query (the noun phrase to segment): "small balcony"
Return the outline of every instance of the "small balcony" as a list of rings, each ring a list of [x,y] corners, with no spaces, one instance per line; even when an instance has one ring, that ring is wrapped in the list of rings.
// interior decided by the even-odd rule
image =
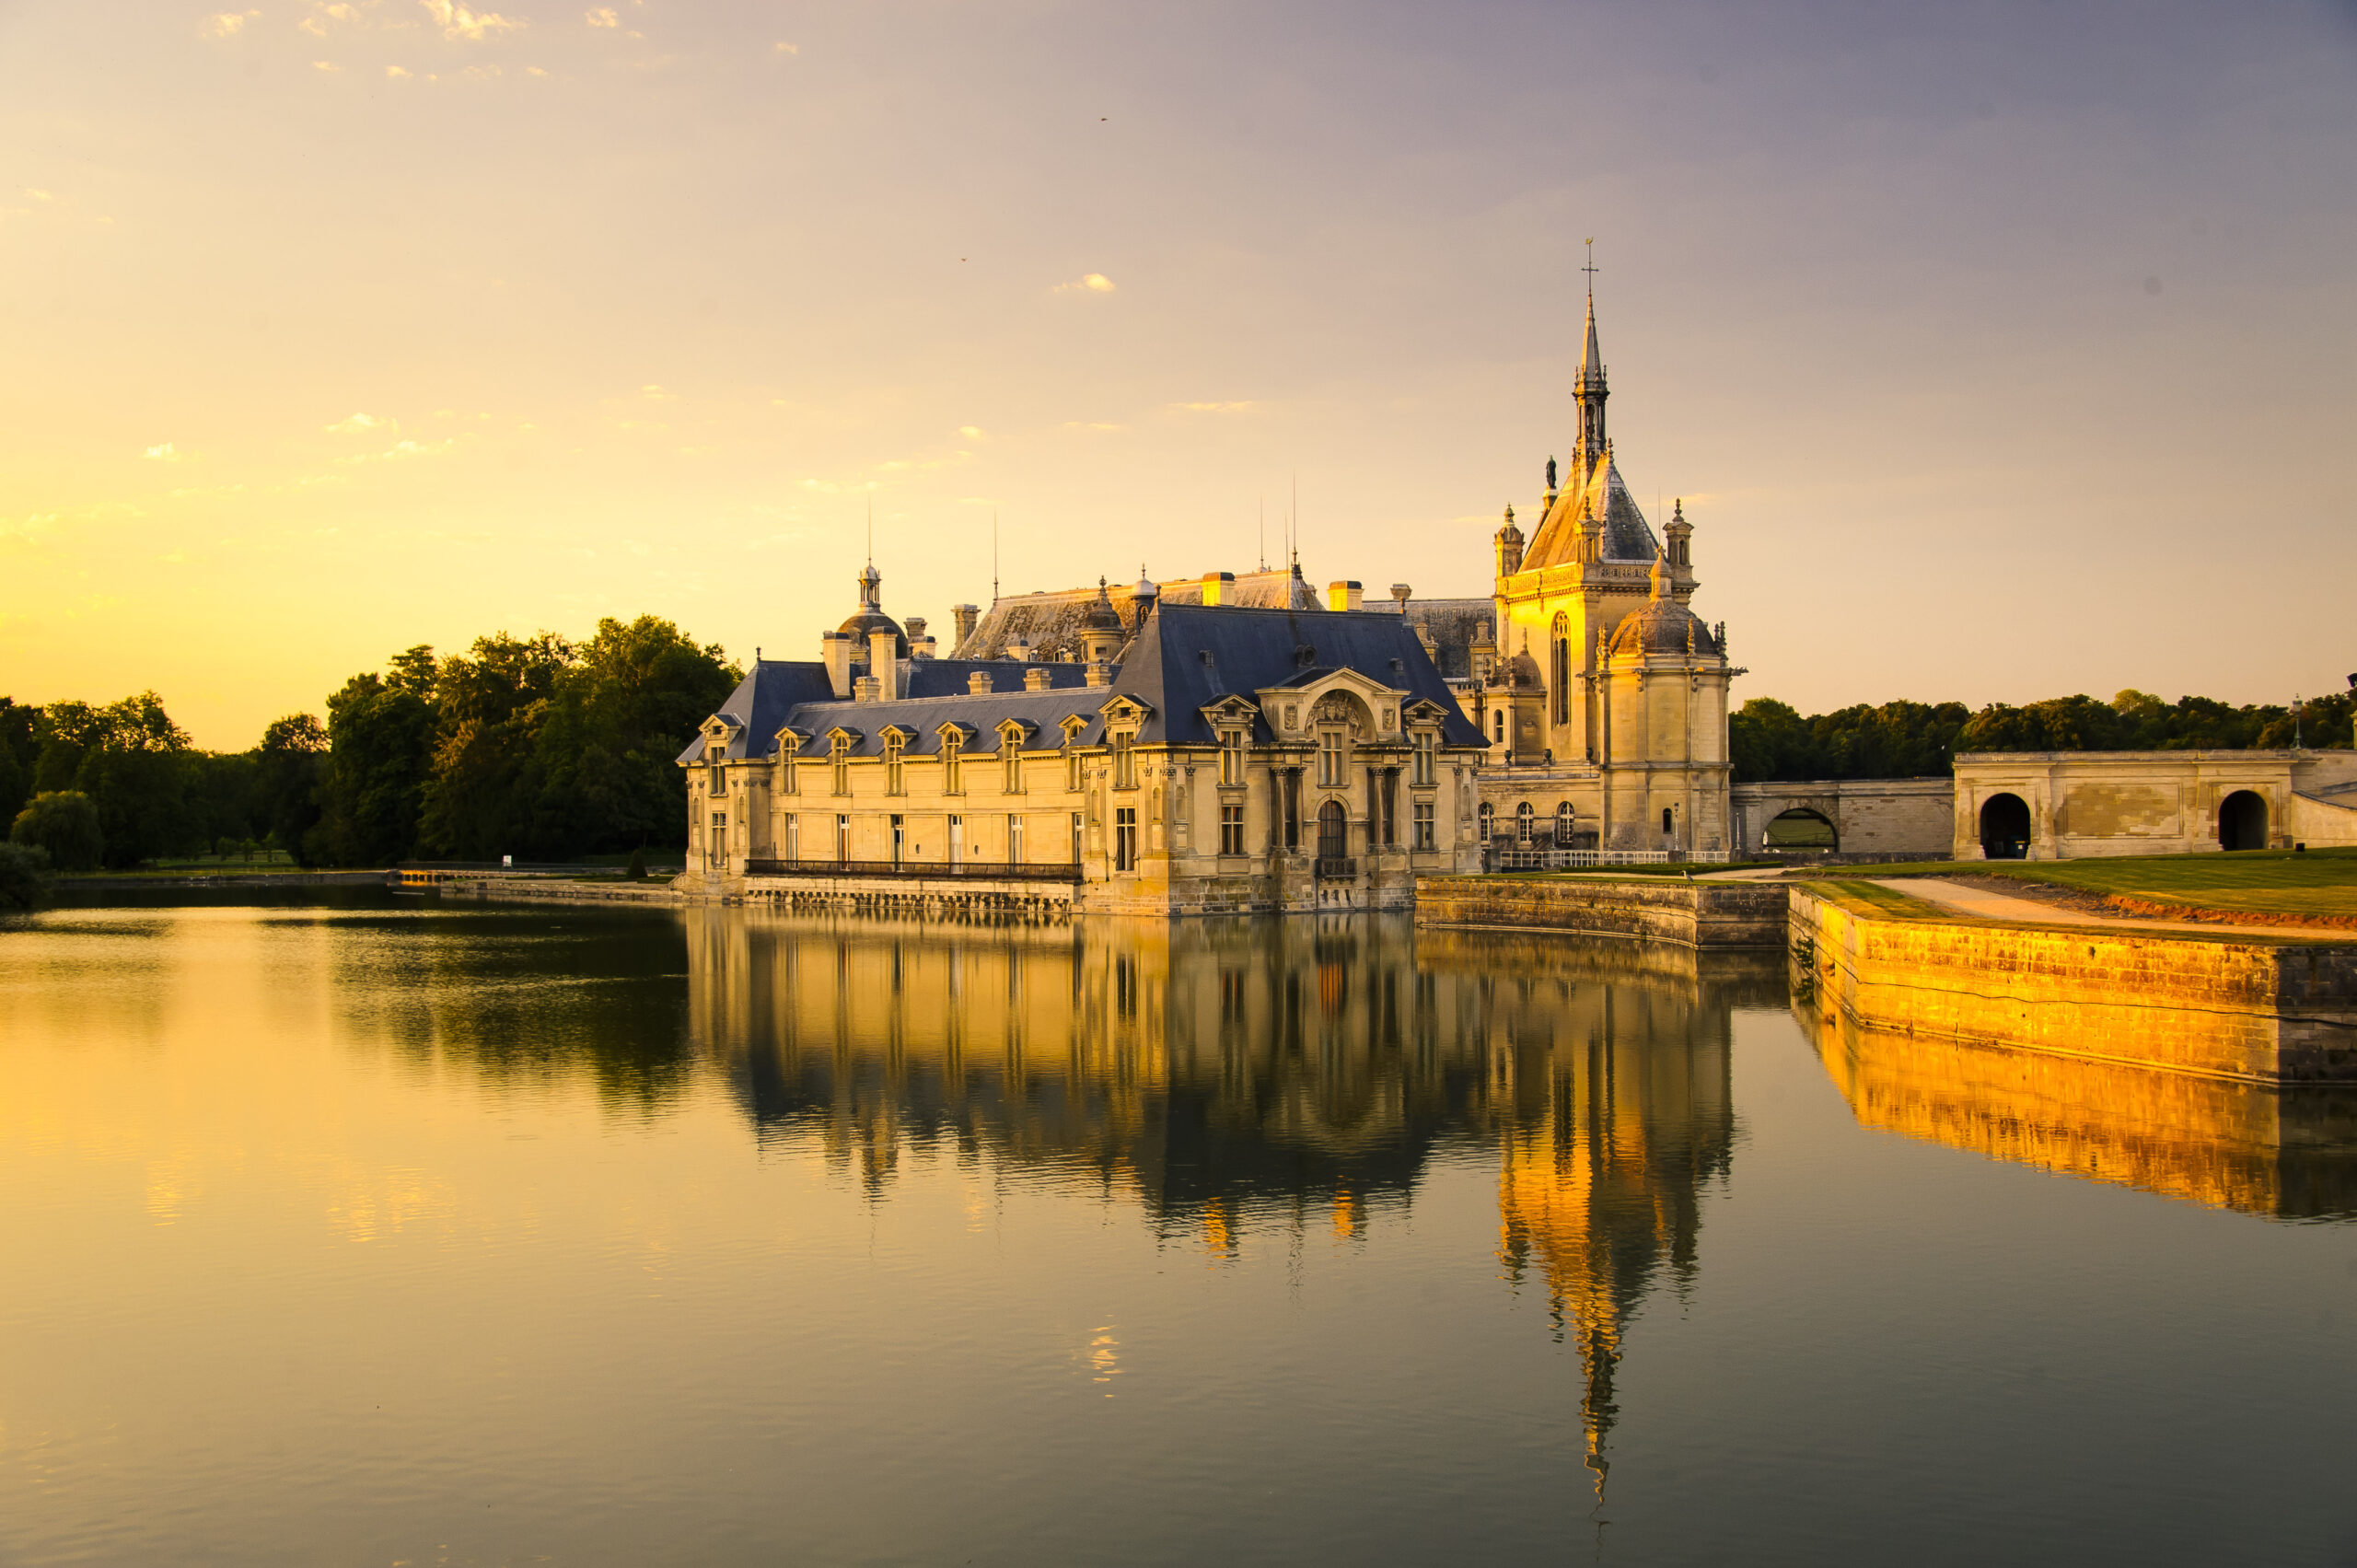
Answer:
[[[1358,863],[1355,857],[1320,855],[1316,858],[1314,872],[1315,878],[1321,881],[1354,880],[1358,876]]]

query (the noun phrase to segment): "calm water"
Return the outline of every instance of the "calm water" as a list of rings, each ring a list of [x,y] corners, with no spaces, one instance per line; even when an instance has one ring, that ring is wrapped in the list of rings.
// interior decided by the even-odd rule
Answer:
[[[368,896],[332,904],[60,911],[0,933],[0,1562],[240,1563],[2357,1562],[2357,1120],[2349,1105],[1871,1038],[1813,1038],[1788,1009],[1780,964],[1547,940],[1415,934],[1400,921],[967,928],[766,915],[401,905]]]

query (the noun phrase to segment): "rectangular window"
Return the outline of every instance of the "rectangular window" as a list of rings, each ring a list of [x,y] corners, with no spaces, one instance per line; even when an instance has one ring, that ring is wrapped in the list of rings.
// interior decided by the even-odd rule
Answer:
[[[1082,756],[1073,739],[1068,738],[1065,748],[1066,788],[1068,792],[1079,792],[1084,785]]]
[[[1071,863],[1076,865],[1081,864],[1084,858],[1084,819],[1082,813],[1074,812],[1070,815]]]
[[[780,762],[778,772],[778,789],[781,794],[791,795],[798,793],[796,743],[789,738],[781,741]]]
[[[1244,807],[1240,804],[1221,806],[1220,832],[1220,853],[1224,855],[1240,855],[1245,854],[1245,819]]]
[[[946,794],[962,794],[962,738],[955,734],[943,737],[942,748],[944,788]]]
[[[899,814],[891,814],[889,818],[890,860],[896,865],[902,864],[904,859],[905,844],[904,819]]]
[[[1502,742],[1505,739],[1506,730],[1506,713],[1502,707],[1494,712],[1494,740]]]
[[[1493,824],[1493,810],[1491,804],[1484,802],[1478,808],[1479,840],[1484,846],[1492,842]]]
[[[1245,783],[1246,749],[1246,732],[1240,729],[1229,729],[1222,731],[1219,759],[1218,782],[1223,786],[1240,786]]]
[[[726,831],[728,819],[725,812],[716,812],[710,815],[706,846],[706,862],[709,868],[726,870],[727,864]]]
[[[1430,786],[1435,784],[1435,736],[1430,729],[1420,729],[1414,733],[1412,755],[1413,770],[1411,780],[1414,785]]]
[[[726,794],[726,774],[724,766],[716,761],[708,766],[708,775],[707,785],[709,794],[717,796]]]
[[[1387,847],[1396,847],[1398,841],[1396,814],[1398,772],[1396,769],[1384,769],[1380,774],[1379,795],[1381,834],[1381,843]]]
[[[886,794],[898,796],[905,793],[905,774],[901,740],[897,737],[888,737],[885,743]]]
[[[851,833],[848,815],[839,814],[835,818],[835,859],[839,865],[846,864],[850,861]]]
[[[1019,795],[1024,793],[1021,741],[1019,736],[1008,735],[1003,738],[1003,792],[1009,795]]]
[[[1344,781],[1343,738],[1339,731],[1329,729],[1320,732],[1318,739],[1318,785],[1325,787],[1341,787]]]
[[[1134,736],[1125,732],[1115,736],[1112,739],[1113,775],[1112,787],[1119,789],[1132,789],[1136,787],[1133,752]]]
[[[1412,848],[1419,851],[1434,851],[1436,847],[1435,803],[1427,801],[1414,803],[1412,822],[1413,837]]]
[[[830,794],[839,796],[848,796],[851,792],[849,777],[849,741],[845,738],[837,738],[831,743],[830,751]]]
[[[1115,809],[1115,871],[1127,872],[1134,870],[1136,837],[1136,808],[1124,807]]]
[[[1024,819],[1019,815],[1010,815],[1007,819],[1008,861],[1017,865],[1023,864],[1025,859],[1024,838]]]
[[[1288,851],[1298,850],[1300,842],[1299,784],[1300,769],[1288,769],[1283,772],[1283,807],[1282,810],[1283,847]]]

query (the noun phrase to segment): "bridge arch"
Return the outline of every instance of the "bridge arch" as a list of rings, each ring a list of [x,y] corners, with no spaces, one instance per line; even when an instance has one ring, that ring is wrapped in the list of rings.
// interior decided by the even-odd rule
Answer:
[[[2229,851],[2266,848],[2269,830],[2269,812],[2267,800],[2257,792],[2246,789],[2232,792],[2220,802],[2218,813],[2218,841],[2221,848]]]
[[[1985,859],[2026,859],[2031,834],[2031,813],[2028,805],[2017,795],[2001,791],[1987,797],[1980,807],[1979,817],[1981,845]]]
[[[1802,849],[1838,852],[1840,848],[1839,832],[1835,820],[1815,807],[1796,806],[1783,810],[1768,821],[1763,831],[1761,847],[1771,849]]]

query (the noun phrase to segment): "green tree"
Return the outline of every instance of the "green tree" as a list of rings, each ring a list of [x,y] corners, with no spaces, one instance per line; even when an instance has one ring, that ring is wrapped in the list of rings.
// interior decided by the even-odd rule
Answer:
[[[321,816],[320,797],[325,785],[330,737],[318,719],[309,714],[293,714],[268,725],[255,754],[255,812],[250,832],[285,850],[308,865],[309,842]]]
[[[33,793],[33,780],[41,751],[40,727],[41,708],[17,703],[11,699],[0,696],[0,820],[12,820]]]
[[[695,730],[743,678],[717,645],[698,645],[668,620],[643,615],[631,622],[604,618],[556,687],[539,731],[541,781],[535,831],[536,852],[548,855],[621,852],[641,844],[679,847],[685,844],[686,785],[673,760]]]
[[[86,795],[69,791],[38,793],[13,820],[9,838],[13,843],[39,848],[45,853],[49,864],[64,871],[92,870],[99,865],[105,849],[98,807]]]
[[[445,660],[437,679],[437,736],[433,777],[424,793],[419,834],[427,853],[463,859],[489,859],[506,853],[545,853],[534,809],[542,793],[544,763],[538,739],[546,706],[576,656],[570,643],[546,631],[527,640],[502,633],[478,639],[468,654]]]
[[[328,703],[329,751],[322,819],[307,841],[307,854],[316,861],[346,865],[389,865],[415,854],[425,787],[432,775],[436,714],[432,700],[435,674],[430,648],[419,646],[395,656],[390,675],[355,674]]]

